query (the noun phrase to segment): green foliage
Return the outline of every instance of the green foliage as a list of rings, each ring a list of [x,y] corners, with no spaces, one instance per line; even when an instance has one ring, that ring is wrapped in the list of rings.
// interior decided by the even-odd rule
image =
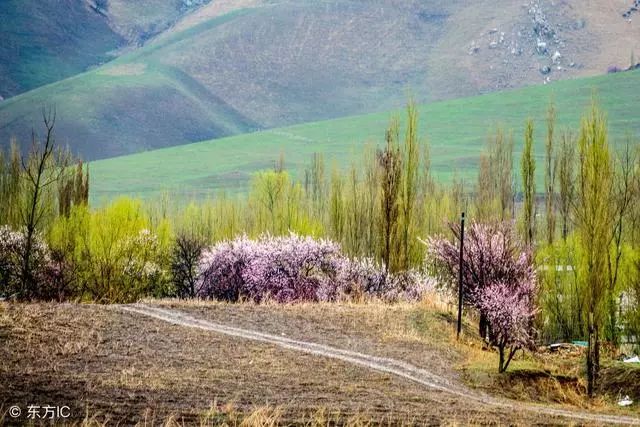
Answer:
[[[21,156],[17,144],[12,141],[10,150],[5,154],[3,150],[0,150],[0,199],[3,201],[0,204],[0,225],[5,224],[14,227],[18,226],[20,219],[20,212],[22,204],[22,179]]]
[[[583,119],[578,140],[578,148],[580,161],[578,170],[577,201],[574,211],[576,222],[576,234],[585,254],[582,261],[580,280],[584,283],[588,320],[588,330],[589,346],[587,357],[588,394],[592,395],[595,389],[599,368],[599,346],[601,329],[603,322],[604,306],[607,289],[607,261],[613,236],[614,206],[611,190],[614,183],[610,149],[608,143],[606,119],[594,104],[588,116]]]
[[[344,185],[342,176],[338,170],[334,169],[331,180],[331,185],[329,205],[329,215],[331,228],[331,231],[333,238],[340,242],[345,239],[345,213],[343,189]],[[354,193],[351,197],[355,197]]]
[[[379,246],[379,257],[387,269],[392,272],[398,271],[400,267],[399,257],[398,220],[402,173],[402,154],[398,146],[399,132],[399,125],[397,120],[392,120],[389,128],[386,133],[386,146],[376,154],[380,171],[380,210],[378,234],[381,240]]]
[[[65,252],[68,262],[72,264],[76,271],[76,291],[78,296],[99,302],[133,302],[146,295],[162,295],[167,289],[161,262],[167,257],[165,243],[168,231],[164,225],[157,230],[150,230],[149,218],[145,213],[140,202],[122,198],[116,201],[112,205],[96,211],[90,211],[86,206],[76,206],[72,208],[69,217],[59,217],[51,232],[51,246]]]
[[[418,115],[415,103],[411,100],[407,107],[407,118],[405,138],[402,150],[402,171],[400,195],[400,206],[399,231],[400,249],[398,265],[398,270],[408,270],[410,266],[420,260],[420,254],[415,252],[419,245],[415,238],[417,227],[417,221],[415,214],[418,192],[424,189],[419,186],[420,150],[418,138]]]
[[[496,133],[487,140],[486,152],[481,155],[476,194],[475,213],[479,219],[486,222],[496,219],[503,221],[513,216],[514,190],[513,185],[513,137],[506,138],[504,132],[501,128],[497,128]]]
[[[591,109],[582,121],[578,140],[577,159],[572,144],[573,138],[565,132],[555,163],[547,151],[547,173],[557,165],[559,192],[555,200],[561,219],[563,240],[549,244],[550,229],[545,239],[547,245],[538,249],[538,262],[542,267],[541,277],[544,291],[540,296],[543,309],[543,330],[546,339],[587,339],[589,343],[587,358],[588,393],[594,393],[600,367],[600,342],[605,339],[616,348],[637,336],[638,300],[637,286],[638,222],[635,218],[640,195],[637,184],[640,176],[640,163],[635,149],[628,144],[618,154],[610,148],[606,118],[594,102]]]
[[[313,221],[308,212],[308,200],[301,183],[292,181],[287,171],[262,171],[255,175],[251,191],[249,195],[249,206],[251,210],[251,216],[248,220],[250,224],[242,230],[234,228],[242,224],[241,220],[235,219],[231,214],[231,221],[225,225],[232,231],[231,236],[236,235],[243,230],[253,235],[266,231],[276,235],[284,235],[291,231],[303,234],[315,234],[318,230],[318,224]],[[230,213],[238,213],[235,209]]]
[[[554,241],[556,229],[556,205],[555,201],[556,195],[556,177],[558,160],[554,154],[554,138],[556,115],[555,107],[552,102],[549,108],[547,122],[547,136],[545,144],[545,178],[544,182],[545,188],[545,207],[546,229],[546,241],[550,246]]]
[[[551,245],[544,246],[538,249],[537,256],[537,263],[539,267],[539,277],[541,282],[540,303],[542,310],[542,336],[547,341],[562,341],[583,340],[587,335],[587,313],[584,284],[578,277],[583,251],[575,236],[571,235],[564,240],[558,241]]]
[[[567,131],[562,136],[562,142],[560,146],[560,151],[558,155],[558,179],[559,189],[557,201],[561,224],[561,235],[563,239],[567,239],[572,221],[572,204],[575,193],[575,166],[576,160],[575,156],[574,139]]]
[[[66,168],[59,178],[57,183],[58,189],[58,215],[69,215],[71,206],[82,205],[87,205],[89,200],[89,173],[88,168],[83,167],[82,161],[79,161],[75,168]]]
[[[535,161],[533,151],[533,123],[530,118],[526,123],[524,146],[521,162],[521,170],[523,201],[523,233],[525,237],[525,241],[528,245],[532,245],[534,241],[535,223],[535,197],[536,193],[535,182]]]
[[[450,233],[449,223],[457,221],[462,210],[472,219],[491,222],[524,216],[533,222],[535,207],[534,125],[528,121],[522,164],[524,206],[514,205],[513,139],[499,129],[489,138],[475,190],[465,187],[465,176],[456,176],[450,184],[435,180],[430,147],[418,131],[418,115],[410,103],[405,120],[393,120],[386,133],[386,144],[382,149],[368,143],[346,171],[335,162],[328,175],[323,154],[314,153],[302,180],[285,169],[282,154],[274,167],[254,174],[247,195],[220,193],[211,198],[184,203],[166,194],[154,201],[120,199],[101,208],[90,209],[86,202],[86,174],[82,165],[62,170],[61,185],[41,202],[50,214],[41,228],[48,240],[59,276],[74,298],[106,302],[131,302],[148,295],[192,295],[198,253],[203,246],[244,235],[252,239],[266,233],[279,237],[293,232],[303,236],[326,237],[340,243],[345,254],[384,263],[391,271],[423,268],[424,249],[418,239]],[[548,119],[545,169],[546,215],[558,211],[563,239],[549,239],[553,226],[538,237],[526,232],[536,253],[541,290],[538,296],[542,310],[539,321],[544,341],[597,338],[597,332],[615,345],[638,333],[639,327],[638,254],[640,243],[640,165],[630,149],[615,157],[608,146],[606,123],[595,108],[581,125],[578,150],[569,132],[562,133],[557,151],[554,147],[554,119],[551,112]],[[25,180],[13,178],[16,161],[9,153],[0,164],[0,190],[15,206],[1,206],[5,223],[24,206],[21,190]],[[60,208],[61,195],[69,196]],[[557,187],[553,183],[557,168]],[[287,165],[296,165],[287,158]]]
[[[636,249],[633,253],[628,272],[628,285],[622,294],[621,305],[622,319],[620,319],[623,325],[628,338],[631,342],[632,337],[636,337],[635,343],[635,351],[640,353],[640,343],[637,339],[640,335],[640,250]]]

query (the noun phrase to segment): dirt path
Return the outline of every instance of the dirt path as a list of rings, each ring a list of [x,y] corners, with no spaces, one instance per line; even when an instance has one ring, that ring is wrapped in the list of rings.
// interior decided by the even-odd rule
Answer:
[[[287,349],[339,360],[373,370],[390,374],[410,380],[430,388],[458,396],[464,400],[502,408],[512,411],[527,411],[535,413],[591,422],[631,425],[640,425],[640,418],[565,410],[532,404],[526,405],[502,399],[498,399],[470,389],[423,369],[402,361],[388,358],[378,357],[315,343],[295,340],[279,336],[215,323],[193,317],[175,310],[169,310],[141,304],[122,306],[113,306],[118,309],[147,316],[182,326],[195,328],[274,345]]]

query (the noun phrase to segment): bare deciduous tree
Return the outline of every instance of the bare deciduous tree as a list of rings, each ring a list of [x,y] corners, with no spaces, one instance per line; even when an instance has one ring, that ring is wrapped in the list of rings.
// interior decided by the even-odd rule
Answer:
[[[24,299],[31,299],[36,295],[37,285],[32,273],[32,255],[34,248],[36,234],[40,231],[44,219],[50,212],[52,203],[47,203],[47,189],[58,180],[66,166],[66,156],[61,156],[56,150],[56,144],[54,133],[56,116],[55,111],[43,111],[43,118],[45,129],[44,143],[39,142],[35,131],[32,132],[32,143],[30,152],[27,158],[22,158],[22,174],[25,181],[25,198],[24,205],[20,212],[20,225],[24,228],[25,236],[25,246],[22,254],[21,287],[18,297]]]

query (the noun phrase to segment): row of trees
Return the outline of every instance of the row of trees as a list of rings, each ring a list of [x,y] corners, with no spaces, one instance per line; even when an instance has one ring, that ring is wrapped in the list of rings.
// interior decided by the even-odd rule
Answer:
[[[408,104],[403,127],[399,119],[393,119],[385,135],[385,142],[381,147],[365,146],[362,158],[354,160],[346,170],[341,170],[334,164],[329,164],[322,154],[314,154],[301,179],[296,181],[281,163],[272,170],[261,171],[254,175],[247,197],[239,199],[222,195],[213,201],[190,204],[177,212],[159,203],[151,213],[158,218],[168,212],[177,228],[196,234],[206,241],[219,241],[244,233],[253,238],[265,232],[280,235],[293,231],[301,234],[327,237],[340,243],[346,253],[352,256],[371,257],[394,272],[421,267],[426,250],[416,238],[445,231],[447,221],[456,218],[463,207],[464,199],[461,182],[448,186],[436,184],[431,176],[428,145],[418,138],[418,116],[414,104]]]
[[[489,143],[489,153],[481,163],[475,202],[476,212],[481,219],[500,218],[518,222],[522,238],[534,251],[541,274],[542,290],[539,297],[542,308],[540,319],[541,330],[545,339],[588,339],[587,371],[589,394],[593,393],[599,370],[600,342],[603,337],[615,347],[619,346],[623,337],[628,341],[638,336],[637,286],[640,274],[638,235],[638,217],[640,206],[640,168],[638,147],[633,147],[630,141],[614,150],[609,142],[606,117],[594,104],[582,121],[577,136],[565,131],[557,138],[555,124],[556,112],[552,104],[549,109],[543,160],[544,191],[541,197],[536,189],[536,157],[534,150],[532,121],[526,122],[520,173],[520,192],[515,183],[512,158],[513,143],[504,141],[501,131]]]

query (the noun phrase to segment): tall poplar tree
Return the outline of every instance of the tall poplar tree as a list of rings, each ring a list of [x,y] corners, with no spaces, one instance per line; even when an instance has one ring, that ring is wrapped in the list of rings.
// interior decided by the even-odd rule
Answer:
[[[379,235],[381,240],[380,251],[380,259],[391,272],[397,272],[400,268],[398,253],[398,225],[402,172],[402,154],[398,146],[399,132],[398,120],[394,119],[386,133],[386,143],[384,148],[377,153],[377,159],[380,172],[380,206]]]
[[[524,147],[521,162],[521,172],[523,187],[523,222],[525,241],[528,245],[532,245],[534,242],[535,203],[535,160],[533,156],[533,123],[530,118],[526,124]]]
[[[578,142],[579,162],[574,212],[576,233],[582,248],[581,277],[586,292],[588,323],[587,382],[588,395],[593,396],[596,387],[600,365],[599,363],[600,337],[607,286],[607,260],[609,256],[609,250],[613,235],[614,204],[611,192],[613,184],[613,169],[607,137],[607,126],[605,118],[594,103],[588,116],[583,119]]]
[[[547,244],[551,245],[555,239],[556,219],[555,205],[556,191],[556,179],[557,161],[554,155],[554,135],[556,116],[555,106],[550,104],[547,117],[547,136],[545,146],[545,206],[546,236]]]
[[[415,103],[411,100],[407,106],[407,124],[402,155],[402,175],[400,201],[401,208],[400,229],[400,251],[399,264],[398,268],[401,270],[406,270],[410,267],[412,248],[412,235],[415,231],[415,222],[414,213],[416,205],[416,196],[418,191],[419,165],[420,156],[418,136],[418,115]]]
[[[571,222],[572,208],[572,203],[575,191],[575,156],[574,139],[568,131],[562,134],[562,141],[558,158],[558,183],[559,187],[558,196],[558,208],[560,216],[561,226],[561,233],[562,239],[566,241],[569,231],[569,226]]]

